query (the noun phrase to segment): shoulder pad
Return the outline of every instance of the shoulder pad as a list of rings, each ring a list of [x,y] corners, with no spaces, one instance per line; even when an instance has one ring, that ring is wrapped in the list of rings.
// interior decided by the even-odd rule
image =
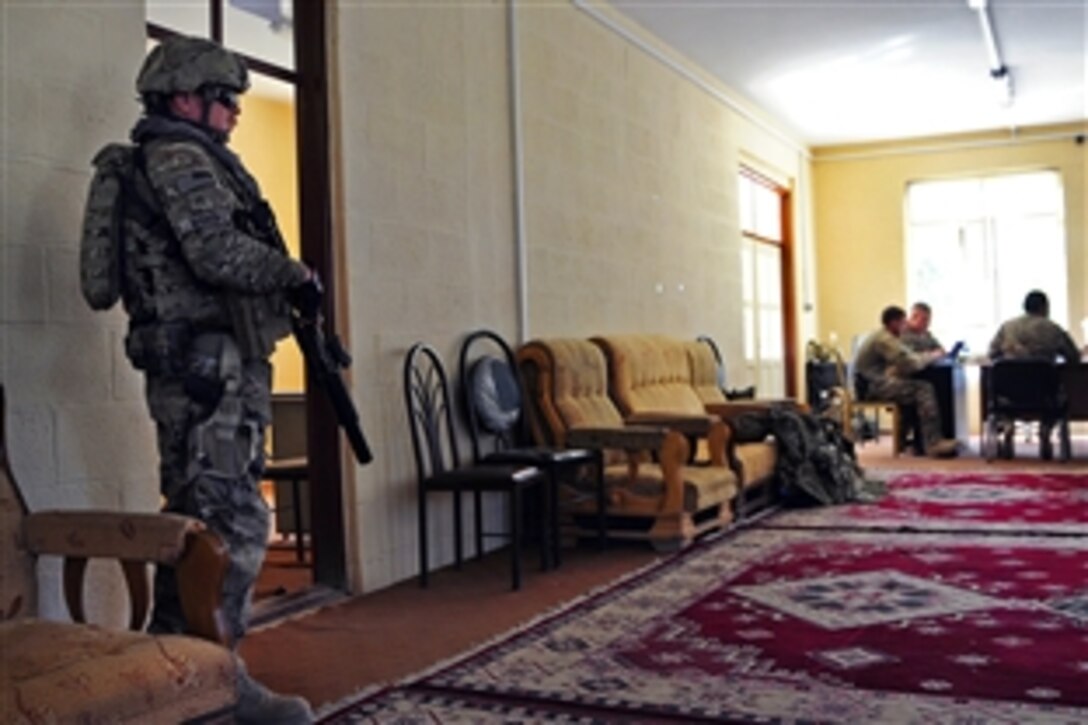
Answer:
[[[93,165],[100,170],[112,167],[121,167],[130,163],[135,151],[135,146],[131,144],[113,143],[109,143],[97,152],[92,161]]]

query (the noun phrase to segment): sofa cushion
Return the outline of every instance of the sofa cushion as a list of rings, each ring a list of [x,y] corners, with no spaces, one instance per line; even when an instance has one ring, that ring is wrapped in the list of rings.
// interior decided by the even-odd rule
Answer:
[[[82,722],[178,722],[231,707],[235,700],[236,669],[232,653],[224,647],[188,636],[152,636],[142,633],[111,631],[92,626],[32,619],[0,623],[0,709],[9,723]]]
[[[745,487],[762,483],[774,476],[777,458],[777,450],[775,442],[771,441],[741,444],[735,447],[735,455],[742,467]]]
[[[704,404],[726,402],[726,398],[722,391],[719,376],[718,364],[709,345],[703,342],[695,341],[687,341],[683,344],[687,352],[691,373],[691,384],[696,394]]]
[[[694,513],[714,505],[730,501],[736,494],[738,487],[736,475],[729,469],[719,467],[687,466],[683,469],[684,481],[683,511]],[[628,465],[620,464],[607,466],[605,472],[606,484],[610,490],[610,496],[621,496],[624,489],[636,495],[649,498],[663,496],[664,482],[660,467],[652,464],[640,464],[635,479],[630,479]]]
[[[603,353],[589,341],[577,339],[557,339],[549,341],[549,348],[555,361],[554,397],[555,405],[567,428],[582,427],[611,427],[622,425],[622,418],[609,396],[607,368]]]
[[[616,335],[593,338],[606,351],[610,366],[612,395],[624,416],[639,412],[664,412],[698,414],[703,412],[704,407],[691,385],[691,370],[686,347],[674,339],[658,335]]]

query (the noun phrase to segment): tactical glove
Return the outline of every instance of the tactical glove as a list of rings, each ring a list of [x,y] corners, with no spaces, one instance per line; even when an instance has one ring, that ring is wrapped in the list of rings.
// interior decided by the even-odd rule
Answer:
[[[315,319],[319,313],[324,293],[324,289],[317,274],[312,272],[309,278],[304,282],[289,289],[287,294],[288,300],[301,316],[308,319]]]

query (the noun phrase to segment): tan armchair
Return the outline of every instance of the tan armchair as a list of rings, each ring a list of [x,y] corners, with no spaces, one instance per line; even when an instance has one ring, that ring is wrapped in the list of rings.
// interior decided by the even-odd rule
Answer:
[[[0,712],[5,723],[135,722],[230,721],[235,699],[236,667],[219,614],[219,593],[228,562],[222,542],[199,522],[182,516],[107,512],[45,512],[29,514],[9,466],[4,427],[4,392],[0,386],[0,534],[4,542],[0,550]],[[82,592],[87,561],[92,558],[116,559],[121,565],[130,595],[130,629],[142,629],[150,601],[146,563],[176,567],[183,609],[195,636],[154,636],[137,631],[109,631],[85,623]],[[38,555],[63,556],[64,597],[75,623],[36,619],[37,586],[35,561]]]
[[[717,382],[716,363],[709,346],[698,342],[681,340],[661,335],[632,334],[594,337],[592,341],[602,349],[608,362],[611,396],[628,422],[643,423],[653,420],[664,422],[670,416],[710,416],[732,427],[734,419],[742,413],[767,409],[768,401],[727,401]],[[777,453],[773,439],[739,443],[734,433],[728,436],[725,457],[736,474],[744,495],[755,489],[764,494],[769,493],[774,481]],[[713,451],[713,443],[703,439],[696,460],[705,460]],[[743,510],[744,496],[738,496],[736,505]]]
[[[737,490],[737,478],[724,459],[729,428],[704,416],[693,416],[670,427],[646,425],[628,426],[608,394],[608,374],[602,351],[589,341],[578,339],[553,339],[528,342],[517,354],[530,399],[534,434],[540,444],[589,448],[605,451],[604,492],[569,489],[563,492],[563,507],[570,514],[579,533],[592,531],[598,512],[598,494],[603,492],[605,524],[609,537],[649,540],[657,549],[670,549],[688,544],[696,535],[728,524],[732,517],[730,503]],[[690,451],[685,433],[697,432],[715,441],[715,454],[707,467],[686,465]]]

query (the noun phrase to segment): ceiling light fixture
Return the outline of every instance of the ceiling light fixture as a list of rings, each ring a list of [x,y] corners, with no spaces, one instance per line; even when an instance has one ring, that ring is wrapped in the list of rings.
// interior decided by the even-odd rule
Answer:
[[[1010,70],[1003,61],[1000,54],[989,13],[988,0],[967,0],[968,7],[977,13],[979,20],[988,57],[990,78],[994,81],[997,91],[997,97],[1002,106],[1011,106],[1013,98],[1013,84]]]

